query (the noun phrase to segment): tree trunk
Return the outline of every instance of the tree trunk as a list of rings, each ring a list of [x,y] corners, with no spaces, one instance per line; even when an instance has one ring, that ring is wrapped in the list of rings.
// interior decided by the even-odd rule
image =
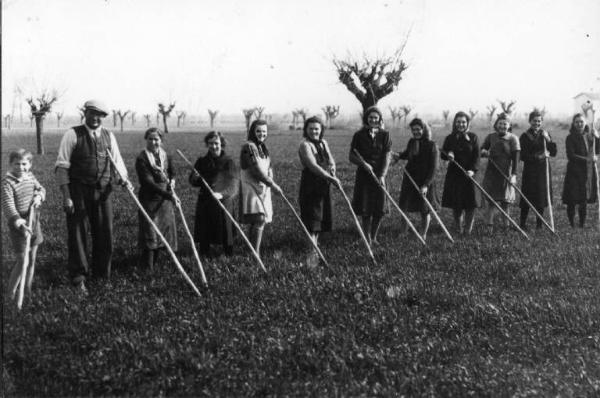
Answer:
[[[124,120],[123,119],[125,118],[120,118],[120,132],[123,132],[123,124]]]
[[[167,123],[167,119],[166,114],[163,114],[163,119],[164,133],[166,134],[170,133],[168,131]]]
[[[360,101],[363,108],[363,115],[367,109],[372,106],[376,106],[378,102],[378,99],[371,95],[365,95],[365,97]]]
[[[43,123],[44,117],[45,116],[41,115],[39,116],[35,116],[36,129],[37,149],[37,154],[44,154],[43,141],[43,136],[42,138],[43,130]]]

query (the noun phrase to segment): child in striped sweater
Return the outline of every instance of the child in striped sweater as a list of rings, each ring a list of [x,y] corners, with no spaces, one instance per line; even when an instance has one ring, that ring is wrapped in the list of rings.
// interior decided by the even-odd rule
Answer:
[[[32,153],[24,149],[20,149],[10,153],[9,158],[10,170],[2,180],[1,185],[1,202],[2,210],[7,221],[9,234],[14,250],[17,256],[17,262],[12,271],[9,279],[8,292],[14,297],[19,283],[26,255],[26,241],[27,235],[31,235],[27,279],[27,288],[30,292],[34,271],[36,255],[39,244],[43,242],[43,237],[40,225],[40,214],[37,209],[45,199],[45,190],[30,171],[31,167]],[[34,210],[31,228],[27,224],[29,213]]]

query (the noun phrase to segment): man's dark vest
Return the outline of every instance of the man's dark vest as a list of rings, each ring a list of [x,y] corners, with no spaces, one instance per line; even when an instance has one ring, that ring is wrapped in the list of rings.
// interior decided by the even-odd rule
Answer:
[[[84,125],[73,127],[76,134],[77,140],[71,155],[69,173],[70,180],[79,182],[83,184],[104,186],[111,182],[111,166],[110,161],[107,155],[107,149],[111,151],[110,136],[108,130],[101,128],[100,136],[96,139],[90,134]]]

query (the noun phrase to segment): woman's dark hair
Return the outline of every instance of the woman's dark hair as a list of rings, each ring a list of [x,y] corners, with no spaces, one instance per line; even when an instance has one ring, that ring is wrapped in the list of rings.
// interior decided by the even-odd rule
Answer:
[[[303,132],[303,137],[307,139],[311,139],[310,138],[307,131],[309,123],[316,123],[320,124],[321,128],[321,132],[319,138],[320,141],[323,137],[325,130],[325,126],[322,121],[318,116],[313,116],[308,118],[307,118],[304,123]]]
[[[461,117],[465,117],[467,122],[467,131],[470,124],[470,120],[471,120],[468,114],[462,111],[460,111],[456,113],[454,117],[452,127],[452,131],[453,133],[456,132],[456,123],[457,119]]]
[[[265,156],[269,157],[269,152],[264,142],[257,141],[256,133],[256,129],[261,125],[267,126],[267,122],[261,119],[257,119],[252,122],[249,128],[247,136],[247,140],[252,142],[257,145],[258,148],[263,152]]]
[[[532,110],[534,111],[530,112],[528,119],[528,121],[531,121],[533,118],[538,117],[543,117],[542,113],[538,110]]]
[[[147,139],[149,135],[153,133],[157,133],[162,140],[163,136],[163,135],[161,130],[155,127],[153,127],[148,129],[147,129],[144,134],[144,139]]]
[[[414,118],[409,124],[409,127],[418,126],[422,127],[423,133],[423,137],[428,140],[431,140],[431,136],[432,136],[431,130],[427,124],[422,119],[418,118]]]
[[[583,119],[585,123],[585,118],[583,114],[582,113],[578,113],[573,116],[571,124],[569,131],[571,133],[576,133],[577,131],[574,125],[575,119],[579,118],[579,117]],[[584,127],[584,133],[590,132],[589,131],[589,126],[586,124]]]
[[[379,108],[375,106],[370,106],[364,111],[363,116],[363,125],[365,126],[369,126],[368,121],[368,115],[374,112],[378,114],[380,119],[380,126],[383,122],[383,115]]]
[[[209,131],[204,138],[204,143],[208,146],[209,139],[210,140],[216,137],[220,139],[222,149],[223,148],[225,148],[227,143],[225,137],[218,131]]]
[[[499,122],[503,120],[508,122],[509,124],[508,132],[512,132],[512,127],[510,118],[505,112],[498,114],[496,121],[494,123],[493,128],[496,132],[498,131],[497,126]]]

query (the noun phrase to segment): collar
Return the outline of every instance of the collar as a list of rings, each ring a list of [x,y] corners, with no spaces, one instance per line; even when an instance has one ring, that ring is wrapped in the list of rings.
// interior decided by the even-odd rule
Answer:
[[[28,180],[31,178],[31,172],[27,172],[22,175],[21,177],[17,177],[9,171],[6,175],[8,178],[14,180],[14,181],[19,183],[23,181]]]
[[[90,135],[92,135],[96,136],[100,134],[102,127],[102,125],[101,125],[96,129],[94,130],[92,129],[84,123],[85,124],[83,124],[86,129]]]

